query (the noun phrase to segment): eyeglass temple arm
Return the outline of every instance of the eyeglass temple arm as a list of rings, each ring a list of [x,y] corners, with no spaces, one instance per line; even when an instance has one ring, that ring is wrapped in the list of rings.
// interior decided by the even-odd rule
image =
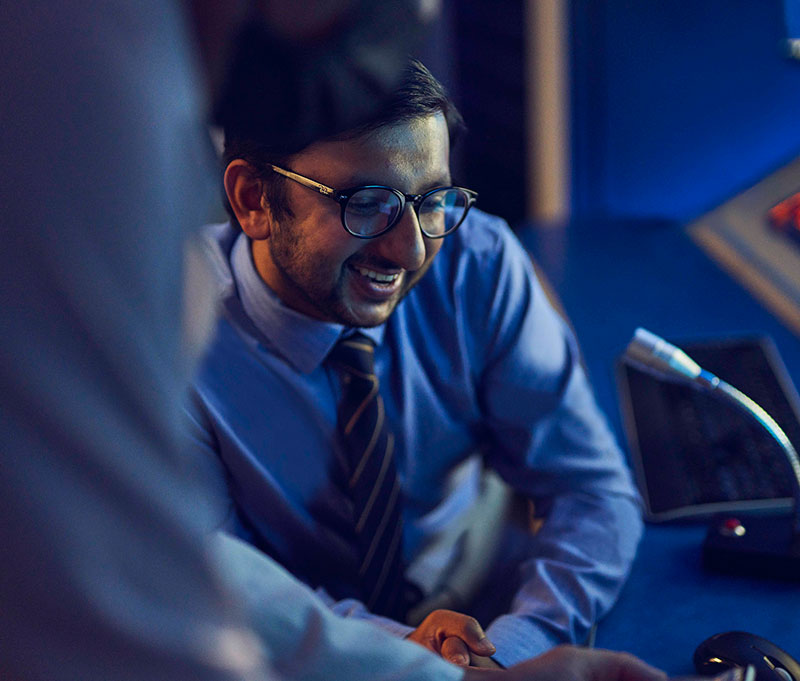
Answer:
[[[270,164],[271,169],[275,172],[295,181],[311,189],[315,189],[320,193],[327,196],[334,196],[336,191],[332,188],[295,173]]]

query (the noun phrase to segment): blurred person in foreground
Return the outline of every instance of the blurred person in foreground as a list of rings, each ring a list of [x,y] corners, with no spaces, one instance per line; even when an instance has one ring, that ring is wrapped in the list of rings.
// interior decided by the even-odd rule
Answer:
[[[326,54],[326,68],[352,83],[337,112],[360,114],[399,66],[405,47],[383,39],[378,45],[351,35],[359,51],[342,39],[341,22],[355,10],[368,29],[376,18],[369,2],[191,2],[186,8],[174,2],[87,2],[76,4],[34,1],[7,5],[0,23],[2,151],[0,238],[4,256],[0,276],[0,540],[5,549],[0,575],[0,678],[9,681],[101,680],[132,681],[315,678],[455,679],[467,675],[417,646],[396,640],[363,623],[344,626],[277,565],[233,539],[220,538],[213,550],[203,544],[200,504],[206,494],[181,451],[184,434],[180,402],[190,370],[186,346],[197,351],[203,325],[196,312],[208,308],[202,295],[182,329],[184,239],[207,215],[202,198],[211,195],[214,161],[204,134],[206,103],[194,57],[200,44],[207,81],[236,97],[236,81],[223,78],[232,38],[252,10],[271,22],[267,43],[292,66],[293,79],[271,93],[306,110],[327,85],[316,80],[315,60]],[[654,671],[625,656],[575,651],[568,660],[548,659],[512,678],[546,678],[556,669],[575,678],[659,678]],[[390,24],[419,31],[418,2],[380,8]],[[265,599],[257,611],[243,611],[235,594],[239,587]],[[271,646],[265,628],[278,624],[287,653]],[[313,119],[304,128],[274,129],[276,137],[317,132]],[[198,294],[203,279],[189,279],[186,290]],[[316,118],[333,126],[331,105]],[[224,554],[225,574],[214,568],[215,555]],[[337,123],[352,125],[359,117],[342,116]],[[373,642],[370,659],[363,657],[365,641]],[[290,661],[299,666],[296,674],[283,673]],[[303,668],[316,655],[317,666]]]
[[[595,403],[570,329],[549,303],[526,254],[505,222],[474,207],[475,193],[454,184],[449,163],[451,145],[461,125],[459,113],[438,82],[420,62],[411,61],[398,88],[365,124],[307,145],[265,144],[236,124],[226,127],[224,184],[233,217],[230,222],[209,227],[204,236],[215,267],[222,317],[195,383],[192,404],[196,466],[208,465],[219,502],[216,524],[258,546],[318,592],[337,614],[371,621],[397,635],[419,640],[418,621],[432,610],[439,625],[458,624],[457,610],[483,622],[496,651],[448,644],[449,660],[508,667],[561,643],[583,643],[592,625],[610,608],[629,570],[642,529],[637,496],[619,448]],[[522,504],[485,503],[494,481],[483,471],[492,470],[524,501],[534,501],[536,520]],[[480,551],[468,550],[479,534]]]

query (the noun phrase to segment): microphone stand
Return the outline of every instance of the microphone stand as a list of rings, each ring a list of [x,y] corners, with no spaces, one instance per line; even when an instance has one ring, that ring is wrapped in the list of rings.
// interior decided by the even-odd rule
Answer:
[[[702,368],[680,349],[645,329],[638,328],[624,355],[636,365],[660,379],[679,380],[705,392],[717,395],[745,413],[761,425],[780,447],[791,465],[794,505],[789,517],[751,516],[742,521],[732,517],[725,518],[711,526],[703,545],[703,564],[710,569],[730,573],[800,580],[800,458],[783,430],[765,410],[739,390]]]

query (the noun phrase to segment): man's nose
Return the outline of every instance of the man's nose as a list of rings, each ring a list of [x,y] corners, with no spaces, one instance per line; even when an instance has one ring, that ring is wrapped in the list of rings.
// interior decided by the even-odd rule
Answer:
[[[423,265],[426,255],[426,245],[421,231],[417,214],[411,205],[407,204],[399,221],[390,231],[376,239],[378,254],[408,271],[415,271]]]

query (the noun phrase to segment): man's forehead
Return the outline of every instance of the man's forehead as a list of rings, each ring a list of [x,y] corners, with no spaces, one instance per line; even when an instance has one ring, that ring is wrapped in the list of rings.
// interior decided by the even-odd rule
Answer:
[[[446,181],[449,177],[449,137],[446,123],[443,114],[434,114],[367,131],[356,137],[318,143],[309,147],[296,158],[298,165],[305,166],[311,171],[334,175],[327,178],[331,181],[357,184],[372,183],[391,183],[404,177],[409,181],[422,181],[426,178],[438,181]]]
[[[312,156],[322,152],[332,151],[336,153],[340,150],[364,148],[373,150],[382,149],[388,151],[414,151],[425,152],[444,143],[449,152],[449,134],[444,116],[440,112],[370,129],[351,135],[344,134],[340,137],[313,143],[295,155],[295,157]]]
[[[434,144],[440,144],[444,141],[449,141],[447,127],[444,115],[438,113],[416,118],[369,130],[357,138],[363,145],[379,145],[387,148],[408,149],[416,145],[423,150],[427,147]]]

